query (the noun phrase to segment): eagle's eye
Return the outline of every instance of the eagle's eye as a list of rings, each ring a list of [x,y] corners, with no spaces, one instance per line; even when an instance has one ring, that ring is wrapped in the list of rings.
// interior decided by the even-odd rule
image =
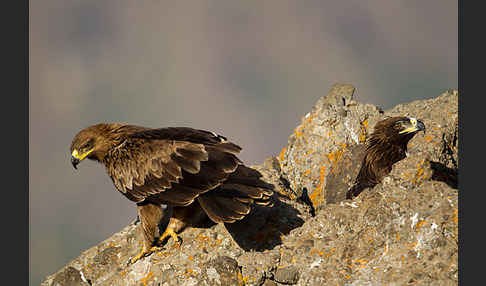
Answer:
[[[90,139],[79,147],[80,151],[86,151],[92,148],[94,143],[94,139],[92,138]]]
[[[400,120],[398,121],[394,124],[394,130],[395,128],[398,132],[399,131],[405,128],[405,125],[408,123],[403,121],[404,120]]]

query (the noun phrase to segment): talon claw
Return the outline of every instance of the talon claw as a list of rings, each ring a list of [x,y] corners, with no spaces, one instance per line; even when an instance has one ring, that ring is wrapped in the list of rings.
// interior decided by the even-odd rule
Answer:
[[[182,245],[182,238],[179,237],[172,228],[167,228],[157,241],[158,246],[157,244],[148,249],[144,246],[141,252],[130,260],[128,264],[132,264],[141,259],[155,252],[162,251],[164,248],[161,246],[159,246],[163,241],[166,238],[170,236],[174,239],[176,244],[175,248],[180,248]]]
[[[167,228],[164,232],[159,238],[158,240],[159,244],[161,244],[165,238],[169,236],[173,238],[179,246],[182,244],[182,240],[175,232],[172,228]]]

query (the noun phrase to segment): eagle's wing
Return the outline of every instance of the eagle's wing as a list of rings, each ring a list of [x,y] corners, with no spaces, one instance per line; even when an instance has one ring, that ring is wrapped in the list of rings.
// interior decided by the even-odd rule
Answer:
[[[116,187],[120,191],[132,201],[139,202],[146,200],[162,203],[171,203],[177,205],[187,205],[193,202],[199,195],[217,187],[233,173],[241,162],[235,155],[240,151],[240,147],[228,141],[223,137],[211,132],[183,127],[169,127],[171,128],[151,129],[132,134],[127,140],[109,153],[111,159],[105,163],[106,168]]]

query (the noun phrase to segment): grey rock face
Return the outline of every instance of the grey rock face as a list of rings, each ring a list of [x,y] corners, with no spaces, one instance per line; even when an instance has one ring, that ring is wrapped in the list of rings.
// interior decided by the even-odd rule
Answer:
[[[144,258],[131,265],[127,265],[128,260],[140,251],[140,234],[137,226],[131,224],[99,244],[90,248],[57,272],[47,277],[43,285],[315,285],[457,285],[458,281],[458,195],[457,183],[458,161],[458,91],[448,91],[438,97],[399,105],[390,110],[382,111],[376,106],[356,102],[353,98],[354,87],[347,85],[335,85],[326,97],[320,99],[290,137],[287,147],[274,158],[267,158],[262,165],[252,166],[262,173],[265,180],[276,187],[275,204],[273,208],[256,207],[246,219],[233,224],[212,224],[186,229],[181,235],[184,244],[178,249],[171,239],[163,251]],[[421,119],[427,127],[426,133],[419,133],[409,143],[408,157],[395,164],[391,173],[372,189],[365,189],[355,200],[345,200],[345,193],[352,184],[359,169],[363,152],[363,143],[372,131],[374,124],[385,116],[404,115]]]
[[[72,267],[66,267],[66,268],[59,272],[53,280],[51,284],[53,286],[70,286],[85,285],[89,285],[88,281],[84,281],[82,274],[76,269]]]
[[[299,278],[299,271],[297,267],[292,265],[293,266],[289,266],[282,268],[280,268],[275,271],[274,280],[280,283],[284,284],[288,284],[292,285],[297,283]]]

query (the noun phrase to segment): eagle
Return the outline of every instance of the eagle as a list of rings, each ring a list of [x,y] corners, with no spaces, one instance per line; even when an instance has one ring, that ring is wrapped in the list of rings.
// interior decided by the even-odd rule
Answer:
[[[181,240],[177,234],[188,225],[208,217],[215,223],[232,223],[242,219],[249,214],[253,204],[272,207],[273,185],[264,182],[259,172],[244,165],[236,155],[243,149],[222,136],[212,132],[185,127],[150,128],[122,123],[100,123],[83,129],[74,136],[70,149],[72,166],[76,169],[79,163],[87,158],[103,164],[116,189],[137,205],[137,211],[143,235],[143,247],[140,253],[131,259],[131,264],[156,251],[162,250],[161,245],[165,238],[173,238],[180,246]],[[169,218],[165,231],[159,236],[159,222]]]
[[[351,199],[357,196],[366,188],[371,188],[381,182],[382,178],[390,173],[392,169],[392,165],[406,157],[407,147],[408,142],[420,131],[425,131],[425,126],[423,122],[415,118],[399,116],[400,117],[390,117],[376,123],[374,130],[366,142],[366,148],[365,153],[360,170],[353,185],[346,193],[346,199]]]

